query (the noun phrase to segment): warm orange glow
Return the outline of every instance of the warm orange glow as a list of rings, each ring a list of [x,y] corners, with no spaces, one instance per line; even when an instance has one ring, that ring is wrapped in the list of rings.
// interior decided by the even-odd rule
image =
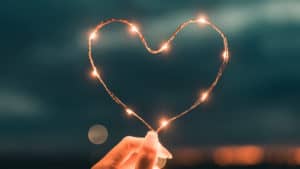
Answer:
[[[162,51],[167,51],[170,47],[168,43],[166,43],[162,45],[161,48]]]
[[[139,28],[135,25],[132,24],[130,30],[131,32],[135,33],[139,32]]]
[[[223,166],[223,165],[227,165],[232,164],[233,160],[233,156],[234,156],[232,149],[227,147],[224,147],[216,149],[214,153],[213,154],[213,159],[216,164]]]
[[[94,69],[91,74],[93,77],[99,77],[98,71],[95,69]]]
[[[229,58],[229,56],[227,52],[225,50],[222,55],[223,60],[226,62],[228,62]]]
[[[135,112],[131,109],[128,108],[125,110],[128,115],[133,115],[134,113]]]
[[[177,163],[181,165],[188,166],[196,166],[200,164],[201,163],[205,162],[208,159],[205,159],[210,157],[205,156],[208,154],[205,154],[206,152],[199,149],[192,147],[194,148],[190,148],[186,147],[188,148],[182,148],[175,150],[174,154],[176,154],[175,159],[173,160],[177,161],[174,163]]]
[[[161,127],[166,127],[169,123],[166,119],[163,119],[160,121]]]
[[[91,41],[92,40],[95,39],[97,36],[96,32],[92,32],[89,37]]]
[[[250,165],[255,165],[260,163],[261,161],[262,163],[264,153],[262,149],[258,147],[254,146],[242,146],[244,147],[239,147],[235,149],[235,161],[237,164]]]
[[[216,163],[223,166],[224,165],[234,165],[232,164],[239,165],[255,165],[261,163],[263,159],[264,153],[263,149],[259,147],[255,146],[231,146],[227,147],[223,147],[216,149],[214,153],[213,154],[213,158],[215,162]]]
[[[203,24],[207,23],[207,21],[205,17],[201,17],[199,18],[198,18],[197,22],[198,20],[198,22]]]
[[[300,165],[300,148],[296,148],[298,149],[295,149],[294,154],[294,158],[293,156],[294,162],[296,165]]]
[[[203,92],[201,95],[201,100],[202,102],[206,101],[209,95],[209,92]]]
[[[156,166],[154,166],[153,169],[160,169],[160,167]]]

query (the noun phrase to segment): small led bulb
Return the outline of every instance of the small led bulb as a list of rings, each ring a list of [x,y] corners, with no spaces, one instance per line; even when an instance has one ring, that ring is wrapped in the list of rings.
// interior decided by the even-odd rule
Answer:
[[[139,28],[135,25],[131,25],[131,27],[130,31],[134,33],[135,33],[139,32]]]
[[[134,113],[135,112],[131,109],[128,108],[125,110],[128,115],[133,115]]]
[[[229,56],[227,51],[224,51],[222,55],[224,61],[227,62],[229,60]]]
[[[209,93],[207,92],[203,92],[201,95],[200,101],[201,100],[202,102],[206,101],[209,95]]]
[[[95,69],[94,69],[91,74],[93,77],[98,77],[99,75],[98,71]]]
[[[200,17],[197,21],[200,23],[204,24],[208,22],[207,21],[204,17]]]
[[[90,37],[90,41],[91,40],[95,39],[97,35],[96,32],[92,32],[90,35],[89,39]]]
[[[169,44],[168,43],[164,43],[161,47],[161,50],[164,51],[169,49]]]
[[[160,123],[161,123],[161,127],[166,127],[169,123],[167,120],[163,119],[162,119]]]

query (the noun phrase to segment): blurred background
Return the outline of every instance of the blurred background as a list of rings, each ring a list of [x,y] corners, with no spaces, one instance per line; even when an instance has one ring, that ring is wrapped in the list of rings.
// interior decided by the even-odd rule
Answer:
[[[1,28],[0,97],[0,154],[1,168],[20,169],[60,169],[71,168],[76,169],[89,168],[126,135],[144,136],[148,130],[135,119],[127,116],[108,96],[100,85],[90,75],[91,70],[87,56],[87,40],[92,29],[101,21],[112,17],[129,19],[137,23],[153,48],[157,48],[175,29],[181,22],[205,14],[228,35],[231,58],[229,66],[207,103],[171,125],[159,135],[162,143],[172,152],[175,158],[167,163],[166,168],[279,168],[283,167],[296,168],[300,166],[300,104],[300,70],[299,66],[300,26],[300,0],[254,0],[250,1],[230,0],[191,0],[187,1],[175,0],[171,1],[151,0],[84,0],[62,1],[58,0],[40,1],[34,0],[30,1],[12,0],[1,2],[0,9]],[[222,50],[222,43],[218,35],[209,28],[195,25],[189,27],[179,34],[168,52],[153,56],[144,49],[137,37],[128,33],[128,28],[120,24],[114,24],[102,30],[95,41],[94,54],[102,75],[114,92],[156,127],[160,118],[170,116],[183,110],[193,102],[198,95],[213,79],[217,71]],[[97,124],[104,126],[99,128],[91,127]],[[103,142],[96,146],[93,142]],[[90,128],[90,140],[88,134]]]

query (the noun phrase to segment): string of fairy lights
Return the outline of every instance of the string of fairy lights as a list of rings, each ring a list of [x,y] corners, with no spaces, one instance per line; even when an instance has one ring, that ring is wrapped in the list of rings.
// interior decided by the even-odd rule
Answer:
[[[185,115],[189,113],[207,100],[220,79],[229,61],[229,54],[228,41],[224,33],[213,23],[204,17],[199,17],[199,18],[187,20],[187,21],[179,25],[173,34],[171,34],[170,38],[162,44],[160,48],[156,49],[150,48],[146,39],[138,27],[133,23],[125,19],[114,19],[116,18],[109,19],[98,24],[92,32],[89,37],[88,44],[88,55],[89,59],[92,69],[92,76],[96,78],[104,88],[105,90],[115,103],[121,106],[128,115],[136,117],[140,121],[150,130],[155,131],[158,133],[164,128],[171,123]],[[129,30],[132,34],[137,35],[148,52],[152,54],[158,54],[163,52],[169,50],[172,42],[176,37],[177,34],[187,26],[191,24],[195,24],[206,25],[210,27],[218,33],[221,37],[223,41],[223,51],[221,55],[221,59],[222,61],[219,67],[218,72],[215,78],[207,89],[202,91],[198,96],[198,97],[187,109],[168,119],[163,119],[160,121],[160,125],[156,130],[140,116],[138,112],[134,111],[115,94],[112,91],[108,86],[103,79],[99,70],[95,64],[92,51],[93,41],[98,37],[96,33],[106,26],[113,23],[120,23],[125,25],[129,27]]]

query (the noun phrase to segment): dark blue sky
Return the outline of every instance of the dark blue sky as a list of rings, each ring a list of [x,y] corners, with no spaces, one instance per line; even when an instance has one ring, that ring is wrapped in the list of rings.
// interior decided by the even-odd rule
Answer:
[[[228,144],[297,144],[300,140],[300,116],[299,112],[300,88],[299,48],[300,42],[300,2],[296,0],[262,0],[243,1],[233,0],[223,1],[199,0],[163,2],[159,0],[100,1],[93,0],[87,1],[81,0],[65,1],[53,0],[51,1],[16,1],[2,2],[0,6],[1,31],[0,94],[0,151],[14,154],[30,152],[40,154],[66,152],[87,153],[106,150],[126,135],[143,136],[147,131],[136,119],[128,119],[117,105],[113,103],[104,91],[89,75],[90,67],[87,57],[87,40],[90,30],[101,21],[113,17],[130,19],[139,23],[143,32],[153,47],[159,46],[159,42],[167,38],[181,22],[204,13],[228,35],[232,60],[208,103],[194,111],[189,115],[173,124],[160,138],[171,148],[182,146],[198,146]],[[189,27],[175,40],[169,53],[156,56],[149,55],[136,38],[129,35],[125,26],[116,24],[102,31],[95,49],[97,64],[101,67],[104,78],[116,93],[155,125],[161,115],[169,115],[182,110],[190,104],[196,96],[198,91],[204,88],[213,78],[216,72],[222,45],[216,33],[206,28]],[[88,128],[95,124],[104,124],[109,132],[109,139],[103,146],[93,146],[87,139]]]

